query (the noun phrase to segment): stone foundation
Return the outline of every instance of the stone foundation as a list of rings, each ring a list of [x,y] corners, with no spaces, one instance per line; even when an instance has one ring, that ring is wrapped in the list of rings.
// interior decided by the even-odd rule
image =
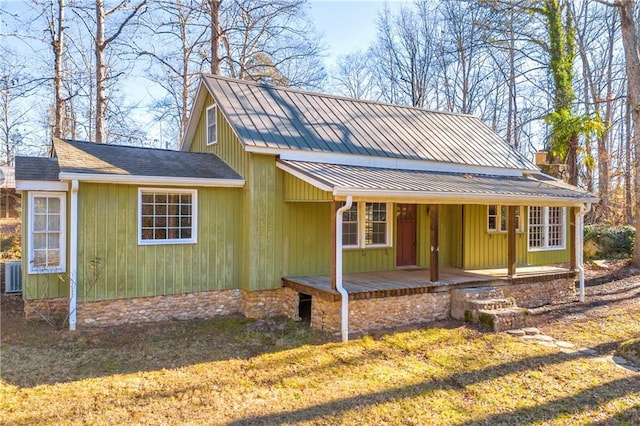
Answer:
[[[298,303],[299,297],[297,292],[288,288],[281,288],[281,289],[262,291],[255,291],[251,292],[245,291],[241,292],[239,311],[245,316],[249,318],[255,318],[283,316],[293,319],[298,319]]]
[[[173,320],[205,319],[217,316],[235,314],[239,312],[240,300],[240,290],[235,290],[218,291],[138,298],[109,300],[79,303],[77,309],[77,324],[81,326],[109,326],[130,323],[149,322]]]
[[[405,296],[353,300],[349,302],[349,332],[364,332],[374,330],[428,322],[448,318],[450,308],[450,297],[448,291],[439,293],[427,293]],[[341,327],[341,302],[326,300],[315,296],[312,300],[312,306],[311,327],[331,332],[339,332]]]
[[[69,311],[69,298],[50,298],[46,299],[24,300],[24,310],[25,318],[30,319],[41,319],[45,317],[49,317],[66,316]]]
[[[551,277],[528,277],[514,278],[511,284],[501,287],[505,297],[513,297],[518,305],[527,308],[533,308],[545,305],[569,301],[574,298],[576,293],[575,286],[575,274],[568,274],[571,276],[565,276]]]

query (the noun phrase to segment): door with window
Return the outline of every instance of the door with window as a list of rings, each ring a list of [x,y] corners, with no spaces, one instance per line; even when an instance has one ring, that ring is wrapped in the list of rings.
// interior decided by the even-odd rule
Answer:
[[[414,204],[398,204],[396,212],[397,224],[397,239],[396,243],[397,251],[397,266],[412,266],[417,264],[416,260],[417,256],[416,247],[416,216],[417,206]]]

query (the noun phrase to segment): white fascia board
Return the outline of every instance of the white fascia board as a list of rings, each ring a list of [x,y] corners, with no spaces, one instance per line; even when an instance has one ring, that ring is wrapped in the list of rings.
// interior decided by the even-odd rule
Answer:
[[[245,183],[245,179],[218,179],[196,178],[173,177],[157,176],[142,176],[124,175],[102,174],[66,173],[60,172],[60,178],[66,180],[76,180],[84,182],[91,182],[140,185],[146,185],[150,184],[172,186],[187,186],[210,187],[236,187],[234,188],[244,187]]]
[[[68,183],[59,181],[49,181],[27,180],[16,181],[16,190],[31,191],[68,191]]]
[[[245,151],[250,152],[264,154],[278,155],[280,159],[285,160],[342,165],[403,170],[457,173],[520,177],[526,174],[539,173],[539,170],[518,169],[471,165],[425,160],[419,160],[348,154],[270,148],[266,147],[246,146]]]
[[[333,187],[310,176],[300,171],[281,162],[277,161],[276,163],[276,167],[295,177],[323,191],[331,192],[335,189]]]
[[[518,205],[547,206],[556,206],[560,207],[575,206],[579,206],[586,201],[582,199],[566,198],[562,197],[554,198],[534,197],[518,195],[494,194],[481,194],[459,193],[455,192],[447,193],[434,193],[415,191],[392,191],[345,188],[340,187],[333,190],[333,195],[336,200],[344,200],[348,196],[352,196],[354,200],[365,201],[377,201],[426,204],[475,204],[488,205],[495,204]]]

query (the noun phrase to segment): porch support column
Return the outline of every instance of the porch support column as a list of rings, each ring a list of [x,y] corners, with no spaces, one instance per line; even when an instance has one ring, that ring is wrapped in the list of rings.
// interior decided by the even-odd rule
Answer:
[[[439,282],[439,254],[438,215],[439,205],[435,204],[429,205],[430,229],[430,281],[434,283]]]
[[[517,207],[509,205],[508,208],[507,233],[508,244],[507,263],[508,274],[507,274],[509,278],[515,277],[516,273],[516,234],[517,220],[516,213]]]
[[[579,213],[578,209],[575,207],[570,207],[569,210],[569,229],[570,241],[569,245],[570,251],[569,255],[570,271],[577,271],[577,255],[576,244],[578,240],[577,235],[576,218]]]
[[[336,246],[337,239],[336,234],[336,219],[337,203],[335,200],[331,202],[330,210],[331,208],[331,258],[330,279],[331,289],[335,291],[337,287],[336,282],[336,255],[337,251]]]

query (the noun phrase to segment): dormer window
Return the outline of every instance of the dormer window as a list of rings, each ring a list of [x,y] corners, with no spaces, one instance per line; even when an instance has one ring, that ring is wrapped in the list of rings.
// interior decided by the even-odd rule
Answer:
[[[218,106],[214,105],[207,108],[206,113],[207,137],[207,145],[214,145],[217,141],[217,107]]]

